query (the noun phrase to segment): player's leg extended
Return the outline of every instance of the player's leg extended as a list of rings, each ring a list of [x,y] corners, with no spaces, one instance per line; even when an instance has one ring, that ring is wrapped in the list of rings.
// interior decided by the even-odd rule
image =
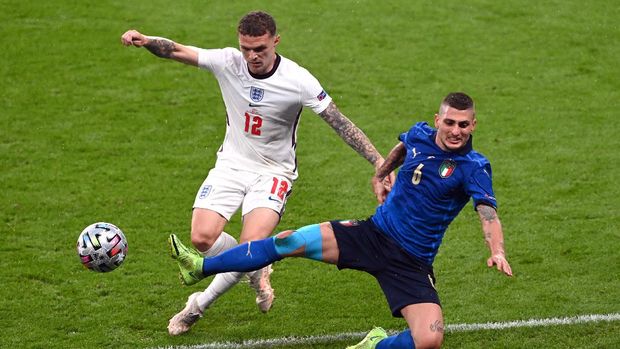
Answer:
[[[278,234],[274,237],[261,240],[251,241],[240,245],[216,257],[204,259],[202,269],[203,275],[210,275],[224,271],[248,271],[255,270],[287,257],[302,257],[334,264],[338,261],[338,249],[335,237],[330,222],[301,227],[294,231],[286,231]]]
[[[192,284],[207,276],[224,272],[235,271],[247,272],[259,269],[285,257],[304,257],[334,264],[337,262],[339,253],[335,237],[330,222],[312,225],[301,228],[295,231],[287,231],[270,238],[245,243],[237,246],[215,257],[209,258],[202,258],[199,254],[190,252],[174,235],[170,236],[171,249],[181,268],[185,269],[186,274],[192,274],[195,279],[188,280],[187,284]],[[180,251],[180,255],[175,256],[175,251]]]

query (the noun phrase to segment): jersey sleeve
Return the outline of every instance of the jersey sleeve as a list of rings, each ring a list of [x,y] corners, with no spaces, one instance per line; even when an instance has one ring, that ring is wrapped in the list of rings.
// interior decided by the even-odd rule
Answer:
[[[491,168],[489,163],[485,163],[482,167],[478,167],[472,174],[465,186],[466,193],[471,196],[473,200],[474,210],[480,204],[485,204],[497,208],[497,204],[492,187],[492,175]]]
[[[316,114],[318,114],[324,111],[332,100],[332,99],[322,87],[317,79],[309,72],[305,69],[300,67],[301,71],[300,77],[301,85],[301,102],[303,106],[311,108]]]
[[[399,135],[398,140],[404,143],[408,148],[413,145],[417,138],[421,138],[421,137],[430,135],[432,133],[432,129],[428,125],[426,122],[418,122],[411,127],[407,132],[404,132]]]
[[[223,49],[198,49],[198,66],[203,69],[207,69],[213,73],[216,74],[223,70],[228,62],[232,56],[231,48],[225,48]]]
[[[410,149],[410,147],[407,142],[408,140],[408,132],[404,132],[400,134],[399,133],[398,140],[404,144],[407,149]]]

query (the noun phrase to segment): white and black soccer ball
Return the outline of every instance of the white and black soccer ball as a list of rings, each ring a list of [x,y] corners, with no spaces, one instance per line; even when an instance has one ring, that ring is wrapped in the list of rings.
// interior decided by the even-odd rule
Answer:
[[[99,222],[90,225],[83,230],[79,236],[77,243],[77,251],[81,261],[85,268],[99,272],[108,272],[113,270],[122,264],[126,257],[128,249],[128,244],[125,236],[121,230],[116,226],[112,224],[104,222]]]

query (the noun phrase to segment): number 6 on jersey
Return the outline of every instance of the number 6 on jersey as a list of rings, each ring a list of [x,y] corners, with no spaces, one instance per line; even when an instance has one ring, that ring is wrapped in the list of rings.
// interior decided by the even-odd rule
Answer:
[[[424,166],[424,164],[420,163],[416,168],[413,173],[412,180],[412,184],[417,185],[420,183],[422,175],[422,171],[421,171]]]

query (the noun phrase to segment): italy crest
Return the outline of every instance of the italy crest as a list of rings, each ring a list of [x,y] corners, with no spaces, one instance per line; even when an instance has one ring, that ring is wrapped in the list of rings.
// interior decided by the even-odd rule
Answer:
[[[447,178],[451,176],[454,171],[456,167],[456,163],[453,159],[448,159],[443,161],[441,165],[439,167],[439,175],[443,178]]]

